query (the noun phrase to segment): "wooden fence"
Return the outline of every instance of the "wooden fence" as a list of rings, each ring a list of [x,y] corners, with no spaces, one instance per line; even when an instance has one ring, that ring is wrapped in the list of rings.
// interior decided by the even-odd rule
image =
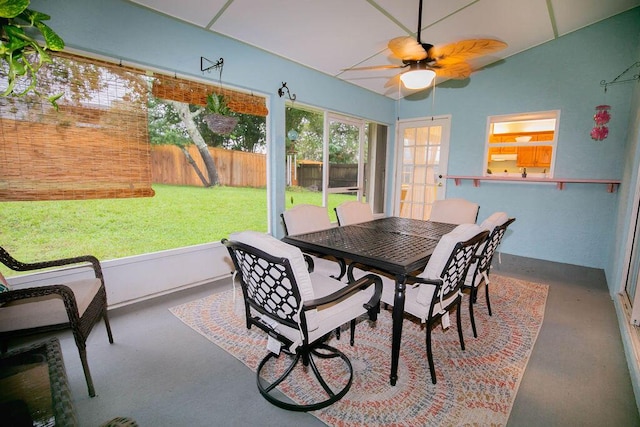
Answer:
[[[208,147],[217,169],[220,185],[239,187],[266,187],[266,155]],[[172,145],[154,145],[151,151],[152,179],[154,183],[180,185],[203,186],[202,182],[180,148]],[[206,176],[206,169],[197,148],[193,144],[187,148],[191,156],[202,173]]]
[[[243,187],[266,187],[266,155],[209,147],[219,176],[219,183],[226,186]],[[202,182],[180,148],[172,145],[153,145],[151,151],[152,181],[156,183],[178,185],[203,186]],[[330,164],[330,187],[357,187],[357,164]],[[311,188],[317,190],[322,188],[322,165],[315,163],[306,164],[302,162],[297,165],[297,185],[306,188]],[[206,175],[206,171],[197,147],[191,145],[188,149],[189,153],[202,173]]]

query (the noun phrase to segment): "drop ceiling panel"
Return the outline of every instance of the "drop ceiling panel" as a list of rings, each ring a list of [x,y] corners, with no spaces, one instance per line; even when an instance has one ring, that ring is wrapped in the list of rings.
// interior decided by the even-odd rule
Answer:
[[[397,36],[399,29],[395,24],[365,1],[326,0],[322,1],[280,0],[272,0],[268,2],[257,2],[253,0],[235,0],[210,29],[250,44],[259,46],[269,51],[332,75],[339,73],[340,69],[358,62],[375,52],[384,49],[389,38]],[[274,8],[284,14],[275,13]]]
[[[146,0],[126,0],[175,18],[230,37],[381,94],[397,99],[397,76],[403,69],[368,71],[341,71],[351,67],[397,64],[402,65],[398,59],[391,57],[387,44],[390,39],[406,35],[414,36],[417,29],[419,0]],[[560,36],[640,5],[640,0],[424,0],[421,40],[436,46],[470,38],[495,38],[508,43],[507,48],[492,55],[470,61],[471,65],[476,69],[554,39],[554,22]]]
[[[414,35],[417,30],[419,2],[415,0],[378,0],[369,2],[376,4],[403,25],[407,29],[411,31],[407,34],[398,32],[397,36]],[[471,4],[477,3],[480,0],[451,0],[447,1],[435,0],[423,0],[422,27],[423,29],[463,9]]]
[[[170,0],[135,0],[134,2],[165,14],[199,26],[204,27],[211,21],[225,4],[227,0],[184,0],[180,1]]]
[[[504,51],[497,52],[497,56],[502,57],[509,55],[550,40],[553,38],[553,32],[544,0],[517,2],[510,0],[489,0],[483,2],[479,2],[442,21],[426,30],[422,38],[435,45],[444,44],[464,39],[481,38],[493,38],[507,42],[508,46]]]
[[[558,32],[560,36],[592,24],[640,5],[640,0],[551,0],[551,2],[557,22]]]

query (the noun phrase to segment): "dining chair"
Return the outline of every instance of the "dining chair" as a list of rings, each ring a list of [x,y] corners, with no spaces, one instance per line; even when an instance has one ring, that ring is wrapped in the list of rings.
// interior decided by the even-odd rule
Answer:
[[[436,384],[436,373],[434,363],[431,338],[433,326],[440,322],[444,330],[450,326],[450,312],[455,309],[456,313],[457,327],[461,350],[465,349],[461,320],[462,287],[472,259],[479,246],[486,238],[489,233],[476,224],[462,224],[441,238],[423,271],[416,276],[407,276],[404,311],[426,324],[426,350],[432,383]],[[382,301],[386,304],[393,306],[395,295],[395,282],[393,278],[382,275],[383,288]]]
[[[369,204],[358,201],[347,201],[342,203],[335,208],[338,224],[342,226],[360,223],[374,220],[373,213]]]
[[[464,199],[458,198],[452,198],[450,199],[436,200],[432,205],[429,220],[432,221],[453,224],[476,223],[479,210],[479,205]]]
[[[234,234],[221,241],[227,248],[239,277],[244,299],[246,325],[249,330],[254,325],[267,334],[269,351],[259,364],[257,371],[257,386],[262,396],[275,406],[294,411],[309,411],[324,408],[341,399],[350,389],[353,378],[353,368],[349,359],[343,352],[327,344],[325,339],[333,330],[365,314],[374,322],[379,312],[382,282],[379,277],[372,274],[348,284],[318,273],[308,273],[301,250],[264,233],[247,231]],[[308,402],[296,403],[284,400],[278,388],[290,375],[307,376],[303,382],[313,389],[304,394],[311,397]],[[281,357],[283,352],[291,359],[289,363],[277,364],[274,359]]]
[[[9,340],[16,337],[69,328],[72,332],[78,349],[90,397],[95,397],[95,390],[88,364],[86,345],[87,339],[95,324],[103,318],[106,328],[109,342],[114,343],[107,313],[107,299],[103,274],[100,263],[97,258],[89,255],[41,262],[27,263],[21,262],[12,257],[4,248],[0,247],[0,262],[13,271],[33,271],[62,266],[87,270],[87,278],[73,281],[63,281],[59,283],[25,288],[10,288],[0,293],[0,341],[3,353],[7,351]]]
[[[326,208],[321,206],[308,204],[299,204],[281,213],[286,235],[295,235],[309,233],[328,229],[337,226],[331,223]],[[310,271],[320,272],[340,280],[344,275],[346,271],[346,265],[344,260],[331,257],[325,257],[318,254],[308,253],[306,258]]]
[[[483,221],[480,226],[483,230],[487,230],[490,234],[488,235],[487,240],[480,245],[477,252],[474,257],[462,288],[469,291],[469,313],[474,337],[477,337],[477,332],[473,306],[477,301],[478,290],[480,286],[484,285],[486,302],[489,315],[492,316],[492,313],[489,294],[489,274],[493,257],[503,238],[509,225],[515,221],[515,218],[509,218],[505,212],[496,212]]]

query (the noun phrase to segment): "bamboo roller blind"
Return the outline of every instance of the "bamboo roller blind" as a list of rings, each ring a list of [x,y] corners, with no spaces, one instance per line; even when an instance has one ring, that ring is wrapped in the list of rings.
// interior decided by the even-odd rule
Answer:
[[[227,104],[230,109],[238,113],[260,116],[268,116],[265,98],[235,91],[230,89],[212,86],[212,85],[164,76],[154,76],[152,92],[153,96],[159,98],[197,105],[206,106],[206,97],[213,92],[224,95]]]
[[[199,105],[206,105],[206,95],[214,91],[224,93],[230,108],[239,113],[261,115],[268,114],[264,98],[203,84],[165,76],[148,76],[145,71],[67,54],[59,54],[54,57],[54,64],[44,68],[39,77],[39,91],[50,94],[64,92],[64,96],[59,100],[60,110],[56,111],[47,101],[32,97],[14,98],[0,98],[0,201],[37,200],[68,200],[98,198],[153,197],[147,110],[148,95]]]

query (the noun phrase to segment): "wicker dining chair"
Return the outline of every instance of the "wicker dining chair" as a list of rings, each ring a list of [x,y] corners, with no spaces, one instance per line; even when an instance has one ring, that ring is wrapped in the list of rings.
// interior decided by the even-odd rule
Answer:
[[[0,341],[3,353],[7,351],[9,340],[16,337],[69,328],[71,329],[78,349],[90,397],[96,396],[87,360],[86,341],[93,327],[100,319],[104,319],[109,341],[113,344],[113,338],[107,314],[107,299],[102,269],[98,259],[90,255],[41,262],[27,263],[21,262],[12,257],[4,248],[0,247],[0,262],[13,271],[34,271],[55,267],[70,266],[86,269],[94,277],[55,284],[8,290],[0,293]]]
[[[330,277],[308,272],[301,250],[264,233],[247,231],[231,235],[229,239],[222,240],[232,259],[241,284],[244,299],[246,327],[250,328],[255,325],[269,336],[268,354],[261,361],[256,372],[258,389],[263,397],[275,406],[294,411],[309,411],[324,408],[341,399],[350,389],[353,378],[353,368],[348,357],[341,351],[325,343],[328,335],[337,328],[365,314],[375,321],[380,307],[381,281],[378,276],[368,275],[350,284],[346,284]],[[309,402],[294,403],[284,400],[278,388],[290,375],[309,376],[304,381],[314,390],[308,390]],[[281,357],[284,352],[290,360],[280,366],[273,360]],[[268,372],[277,372],[271,376],[264,374]],[[301,361],[305,368],[299,367]]]

